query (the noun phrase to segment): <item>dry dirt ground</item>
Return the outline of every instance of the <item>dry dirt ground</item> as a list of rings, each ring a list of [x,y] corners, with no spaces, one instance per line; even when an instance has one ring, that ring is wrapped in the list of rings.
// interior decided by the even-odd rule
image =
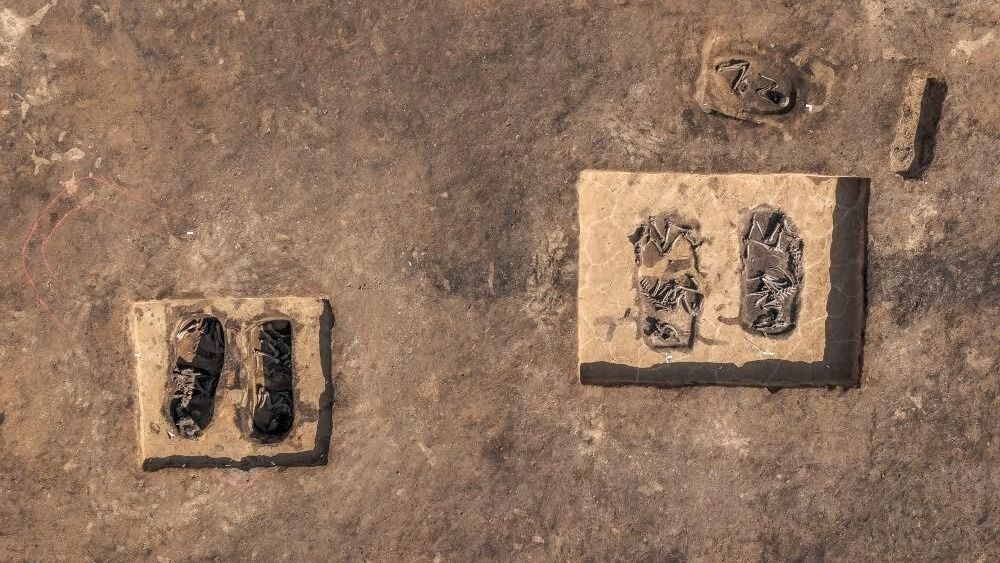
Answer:
[[[718,0],[402,1],[231,1],[5,0],[0,7],[0,300],[0,560],[7,561],[791,561],[996,561],[1000,555],[1000,407],[997,348],[1000,182],[1000,6],[993,0],[722,1]],[[576,177],[585,168],[711,172],[806,172],[871,177],[868,313],[862,386],[853,390],[593,388],[576,383]],[[131,301],[165,297],[290,295],[329,295],[334,305],[334,426],[329,465],[314,468],[140,471],[138,464],[132,357],[124,319]],[[693,98],[702,45],[710,33],[743,38],[822,61],[835,73],[825,108],[785,131],[700,112]],[[915,67],[931,68],[949,83],[933,164],[922,180],[903,181],[888,166],[888,151],[907,78]]]

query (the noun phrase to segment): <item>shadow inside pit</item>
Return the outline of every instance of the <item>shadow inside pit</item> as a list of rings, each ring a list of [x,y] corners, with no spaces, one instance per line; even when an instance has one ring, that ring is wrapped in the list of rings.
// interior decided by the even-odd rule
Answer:
[[[307,452],[254,456],[237,459],[206,456],[173,456],[147,459],[142,466],[145,471],[153,471],[169,468],[235,468],[245,470],[258,467],[294,467],[321,466],[327,464],[331,437],[333,428],[332,413],[335,391],[332,378],[332,333],[335,319],[330,301],[324,299],[319,329],[320,360],[325,386],[319,400],[318,426],[313,449]]]
[[[840,290],[832,290],[827,301],[826,340],[822,362],[799,362],[780,360],[764,360],[748,362],[740,366],[729,363],[705,363],[689,362],[665,363],[643,368],[608,362],[593,362],[580,364],[580,381],[585,384],[604,385],[643,385],[673,387],[703,385],[748,386],[772,388],[837,386],[854,387],[860,385],[865,318],[867,219],[869,180],[862,178],[842,178],[837,182],[830,264],[831,283]]]
[[[914,157],[909,168],[899,174],[905,179],[917,179],[921,177],[930,165],[934,157],[937,131],[942,114],[944,101],[947,95],[947,83],[943,79],[935,78],[929,78],[921,99],[921,105],[918,120],[917,129],[914,140]]]

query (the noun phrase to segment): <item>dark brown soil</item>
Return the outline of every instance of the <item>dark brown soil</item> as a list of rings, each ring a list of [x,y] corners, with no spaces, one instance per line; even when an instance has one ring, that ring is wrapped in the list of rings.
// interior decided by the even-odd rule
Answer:
[[[997,350],[1000,301],[1000,105],[1000,6],[993,0],[723,1],[711,0],[409,1],[179,1],[62,0],[29,22],[44,0],[7,0],[0,9],[0,300],[0,560],[9,561],[776,561],[994,561],[1000,553],[1000,382]],[[712,172],[804,172],[871,177],[866,348],[861,388],[849,391],[724,388],[594,388],[577,383],[575,310],[577,242],[574,181],[583,168]],[[334,304],[334,429],[327,467],[142,471],[139,466],[132,366],[125,315],[132,300],[190,296],[258,296],[293,294],[329,296]],[[822,108],[785,115],[786,128],[704,113],[694,99],[703,46],[712,33],[791,54],[830,88]],[[887,163],[903,88],[916,67],[926,67],[948,83],[931,162],[918,181],[899,178]]]

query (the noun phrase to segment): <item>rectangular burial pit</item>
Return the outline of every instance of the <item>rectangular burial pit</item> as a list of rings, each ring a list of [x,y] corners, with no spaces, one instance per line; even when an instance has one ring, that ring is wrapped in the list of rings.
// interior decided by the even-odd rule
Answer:
[[[285,297],[164,300],[135,303],[130,312],[130,331],[135,353],[139,412],[139,442],[143,469],[152,470],[168,467],[237,467],[311,465],[325,465],[332,425],[331,353],[333,316],[328,300],[315,298]]]
[[[855,386],[859,383],[865,308],[864,284],[868,179],[794,174],[756,175],[637,174],[621,172],[583,171],[578,184],[580,237],[579,241],[578,346],[581,382],[589,384],[682,386],[703,384],[778,387],[815,386]]]

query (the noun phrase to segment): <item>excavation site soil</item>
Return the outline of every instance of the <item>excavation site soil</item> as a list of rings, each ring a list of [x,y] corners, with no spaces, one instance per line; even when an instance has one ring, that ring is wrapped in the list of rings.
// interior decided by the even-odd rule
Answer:
[[[1000,272],[1000,6],[994,1],[818,0],[258,1],[5,0],[0,12],[0,561],[427,561],[651,562],[996,561],[1000,555]],[[856,384],[778,388],[765,385],[592,385],[580,380],[578,294],[581,263],[577,184],[584,170],[697,174],[804,174],[868,179],[863,296],[863,352]],[[818,219],[774,207],[753,227],[749,214],[732,216],[733,237],[780,274],[746,271],[744,329],[791,339],[810,319],[796,313],[817,285],[808,268],[819,255],[807,240]],[[691,318],[711,309],[711,271],[640,278],[651,313],[645,342],[663,348],[704,345]],[[158,359],[135,347],[135,303],[207,299],[205,310],[163,328],[161,408],[143,409],[137,368]],[[145,470],[143,444],[210,444],[212,430],[225,428],[253,443],[253,463],[230,463],[226,446]],[[641,222],[619,229],[623,255],[650,243],[650,268],[669,261],[665,219],[651,220],[658,232],[628,241]],[[323,299],[325,330],[283,313],[280,298]],[[276,299],[244,323],[211,299]],[[686,252],[717,235],[692,225]],[[303,402],[304,365],[315,375],[311,402]],[[643,331],[643,324],[614,318],[619,330]],[[280,447],[288,458],[259,456]]]

